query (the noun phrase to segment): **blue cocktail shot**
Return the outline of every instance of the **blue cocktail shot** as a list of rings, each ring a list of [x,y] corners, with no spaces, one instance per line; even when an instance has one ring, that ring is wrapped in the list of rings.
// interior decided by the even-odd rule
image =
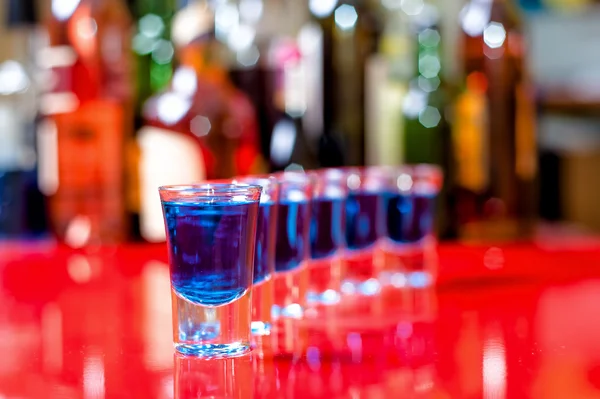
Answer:
[[[436,213],[436,201],[443,177],[440,169],[432,165],[416,165],[411,167],[403,167],[391,168],[386,171],[389,184],[385,192],[386,230],[385,252],[393,256],[386,261],[386,271],[382,275],[383,284],[390,283],[395,286],[403,286],[422,287],[431,285],[435,278],[435,271],[434,262],[430,261],[428,257],[435,250],[425,250],[431,245],[434,238],[434,225]]]
[[[274,298],[275,249],[280,191],[280,184],[274,176],[248,176],[235,179],[243,183],[262,186],[262,191],[257,221],[257,233],[254,269],[254,280],[252,292],[252,335],[256,338],[270,335],[272,320],[271,316]],[[264,340],[260,339],[255,339],[255,343],[263,350],[265,349]]]
[[[173,337],[176,350],[185,354],[206,357],[223,357],[239,355],[250,349],[251,293],[256,242],[256,228],[260,197],[262,188],[258,186],[237,184],[208,184],[160,187],[160,193],[166,229],[171,279],[173,308]]]

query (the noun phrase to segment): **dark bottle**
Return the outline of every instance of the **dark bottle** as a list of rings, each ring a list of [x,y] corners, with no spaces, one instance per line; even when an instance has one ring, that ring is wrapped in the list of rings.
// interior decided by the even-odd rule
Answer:
[[[363,165],[365,157],[365,107],[366,103],[365,80],[365,67],[368,57],[376,51],[377,41],[382,29],[381,16],[378,1],[359,0],[325,1],[308,1],[310,12],[321,26],[323,33],[322,39],[323,43],[322,77],[323,81],[323,124],[326,137],[329,141],[341,139],[345,165]],[[328,156],[326,151],[322,158]],[[327,140],[322,144],[328,144]]]
[[[527,238],[534,233],[537,201],[536,194],[537,156],[534,99],[524,60],[526,49],[520,18],[514,5],[508,0],[470,0],[461,11],[461,22],[464,44],[464,71],[465,79],[462,93],[456,98],[452,146],[454,150],[456,169],[453,177],[456,185],[456,202],[455,207],[459,237],[468,240],[503,239]]]
[[[44,199],[38,188],[38,168],[35,135],[39,105],[38,97],[40,88],[38,79],[39,69],[35,59],[36,52],[43,43],[44,36],[43,30],[36,26],[37,20],[34,1],[30,0],[12,0],[7,3],[7,35],[10,46],[7,59],[0,64],[0,238],[26,238],[38,236],[46,230],[46,224]]]
[[[137,142],[140,149],[139,180],[140,184],[140,231],[145,240],[155,242],[164,240],[164,228],[161,206],[156,193],[159,186],[169,184],[185,184],[210,179],[223,179],[243,175],[265,172],[265,163],[261,155],[255,110],[247,96],[235,87],[230,78],[226,66],[227,49],[215,37],[214,13],[205,1],[186,1],[174,18],[172,36],[178,62],[168,88],[148,100],[144,107],[145,125],[137,132]]]
[[[308,24],[308,16],[302,2],[290,0],[230,0],[214,4],[217,39],[223,43],[228,55],[227,65],[233,83],[248,96],[255,106],[260,130],[261,153],[269,160],[271,170],[282,170],[294,162],[305,168],[317,167],[314,137],[322,133],[322,126],[318,126],[318,104],[308,97],[315,92],[311,73],[322,65],[313,63],[315,50],[302,47],[301,39],[315,27]]]

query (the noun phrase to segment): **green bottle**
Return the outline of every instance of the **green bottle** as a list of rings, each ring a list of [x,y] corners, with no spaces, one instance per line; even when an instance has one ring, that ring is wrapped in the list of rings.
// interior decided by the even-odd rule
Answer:
[[[451,102],[451,87],[444,81],[443,68],[442,34],[439,21],[439,9],[431,2],[426,2],[423,11],[412,18],[411,23],[414,35],[415,51],[414,74],[409,83],[409,87],[402,111],[404,123],[403,141],[404,161],[408,164],[432,164],[440,166],[444,174],[444,183],[437,202],[437,232],[441,239],[455,238],[455,217],[452,186],[453,166],[451,127],[447,117]]]
[[[403,137],[404,141],[404,161],[409,164],[416,164],[421,163],[436,164],[444,167],[447,147],[444,143],[449,140],[449,126],[446,120],[446,107],[449,102],[448,93],[442,74],[442,37],[439,25],[439,10],[431,3],[426,3],[423,11],[411,18],[411,24],[415,46],[414,71],[413,77],[409,83],[409,88],[403,105],[404,129]]]
[[[136,33],[133,38],[133,48],[137,61],[137,88],[136,115],[140,115],[143,104],[149,97],[166,87],[172,77],[174,58],[174,49],[171,39],[171,22],[176,10],[176,0],[137,0],[134,5],[134,9],[136,24]]]

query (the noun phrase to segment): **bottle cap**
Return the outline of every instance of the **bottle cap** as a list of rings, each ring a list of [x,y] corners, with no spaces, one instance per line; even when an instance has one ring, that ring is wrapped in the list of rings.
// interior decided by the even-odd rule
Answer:
[[[38,22],[35,0],[8,0],[7,25],[10,26],[15,26],[35,24]]]

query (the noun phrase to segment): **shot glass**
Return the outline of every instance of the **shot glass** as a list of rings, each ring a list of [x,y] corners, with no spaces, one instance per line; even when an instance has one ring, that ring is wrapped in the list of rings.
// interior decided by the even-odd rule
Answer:
[[[388,182],[386,192],[386,236],[383,247],[386,258],[385,264],[387,269],[383,275],[382,282],[400,287],[406,285],[414,287],[424,287],[432,284],[436,277],[435,264],[435,238],[434,229],[436,213],[436,201],[442,184],[442,172],[438,167],[431,165],[417,165],[386,169],[386,176]]]
[[[175,349],[180,353],[209,358],[229,357],[242,354],[250,350],[251,300],[251,289],[253,278],[253,266],[256,241],[256,227],[261,191],[261,186],[221,183],[180,186],[167,186],[159,188],[166,230],[172,292],[173,320],[173,337]]]
[[[237,178],[233,181],[247,184],[258,185],[262,187],[262,191],[257,220],[256,247],[254,263],[254,276],[252,292],[252,313],[251,332],[254,337],[264,337],[270,334],[272,322],[271,312],[273,307],[274,295],[273,277],[275,273],[275,243],[277,232],[277,224],[280,189],[280,184],[274,176],[248,176]]]
[[[298,319],[302,318],[305,306],[305,299],[307,284],[307,262],[309,258],[310,244],[310,222],[312,185],[311,176],[303,172],[284,172],[277,175],[280,186],[280,195],[275,257],[275,291],[273,311],[273,318],[287,318]]]
[[[309,284],[306,301],[309,308],[339,304],[343,262],[340,255],[346,246],[345,230],[346,226],[346,214],[345,203],[347,195],[346,174],[342,169],[324,169],[311,173],[313,192],[311,206],[310,239]]]
[[[348,168],[345,175],[348,194],[346,202],[346,226],[345,230],[347,249],[343,258],[345,264],[341,290],[344,295],[372,296],[377,294],[380,290],[378,276],[382,266],[382,259],[379,252],[379,242],[385,235],[385,218],[386,214],[385,205],[385,190],[387,182],[386,169],[378,167],[368,167],[364,168]]]

